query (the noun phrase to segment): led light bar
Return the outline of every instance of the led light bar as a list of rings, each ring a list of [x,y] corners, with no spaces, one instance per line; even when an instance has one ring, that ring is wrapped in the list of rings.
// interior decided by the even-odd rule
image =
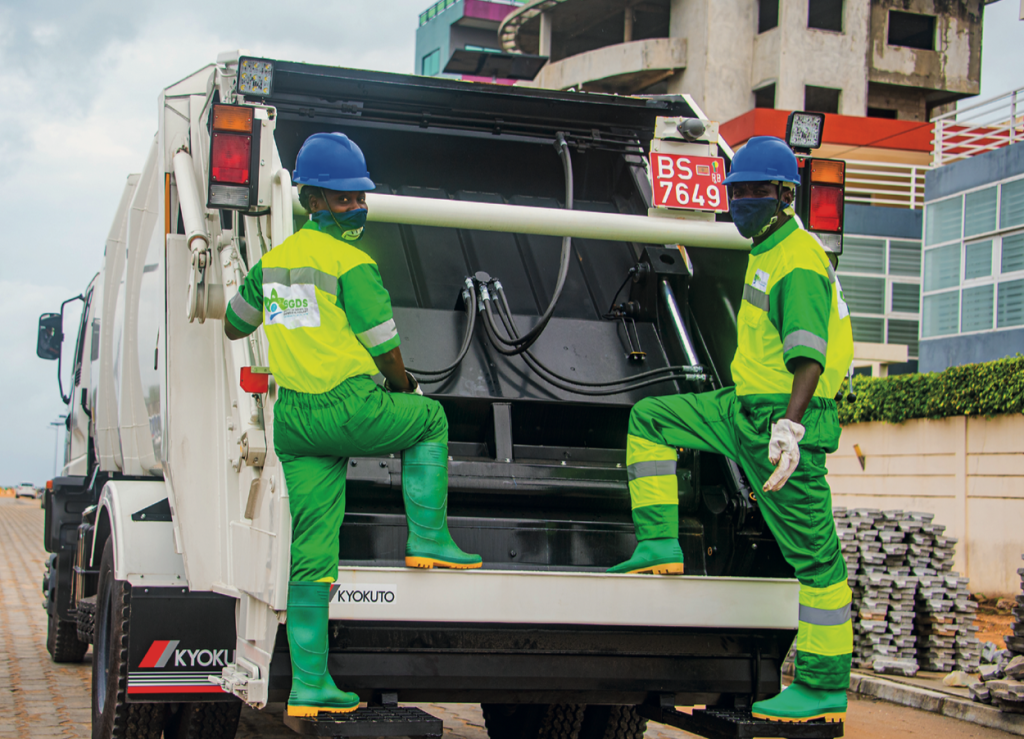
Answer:
[[[239,62],[237,84],[236,90],[243,95],[251,95],[265,97],[271,95],[273,78],[273,62],[266,60],[241,58]]]

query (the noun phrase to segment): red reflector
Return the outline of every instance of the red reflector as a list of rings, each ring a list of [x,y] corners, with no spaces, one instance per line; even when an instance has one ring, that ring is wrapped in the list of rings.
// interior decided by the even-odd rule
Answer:
[[[240,387],[246,392],[252,394],[258,394],[267,393],[269,388],[269,379],[270,375],[265,373],[257,373],[253,372],[251,367],[242,367],[240,375]]]
[[[211,166],[211,178],[213,182],[236,184],[248,184],[250,177],[251,153],[251,136],[224,134],[214,133],[212,141]]]
[[[810,198],[809,229],[813,231],[827,231],[836,232],[841,231],[844,199],[844,189],[839,187],[823,186],[812,186]]]

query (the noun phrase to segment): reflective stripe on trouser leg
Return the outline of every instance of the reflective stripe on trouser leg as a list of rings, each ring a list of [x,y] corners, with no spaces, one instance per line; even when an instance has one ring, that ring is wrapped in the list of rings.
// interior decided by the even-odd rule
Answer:
[[[848,688],[853,646],[853,633],[851,616],[852,594],[846,580],[824,588],[816,588],[801,584],[799,598],[799,624],[797,637],[796,680],[809,687],[828,690],[844,689]]]
[[[676,468],[677,452],[675,448],[649,441],[638,436],[628,435],[627,440],[627,468],[632,509],[655,505],[678,505],[678,486],[676,476]]]

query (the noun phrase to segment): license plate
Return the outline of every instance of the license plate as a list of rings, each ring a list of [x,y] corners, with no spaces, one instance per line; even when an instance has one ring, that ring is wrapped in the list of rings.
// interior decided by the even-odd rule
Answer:
[[[725,162],[721,157],[683,156],[653,152],[650,157],[650,161],[654,192],[655,206],[662,207],[710,211],[728,211],[726,187],[722,184],[725,177]]]

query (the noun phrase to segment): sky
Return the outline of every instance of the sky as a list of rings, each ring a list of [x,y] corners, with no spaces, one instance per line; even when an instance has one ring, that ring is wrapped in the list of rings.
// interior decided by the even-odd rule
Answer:
[[[36,320],[41,313],[59,310],[62,301],[81,292],[98,269],[111,220],[128,174],[140,170],[156,128],[158,91],[214,60],[220,51],[242,48],[258,56],[402,73],[413,73],[416,20],[430,0],[322,0],[312,3],[286,3],[261,0],[177,0],[173,3],[121,0],[0,0],[0,179],[0,317],[0,468],[0,486],[29,481],[39,486],[54,475],[56,428],[49,424],[66,411],[59,398],[55,364],[35,357]],[[1024,22],[1018,21],[1019,0],[1000,0],[985,9],[981,98],[1024,85],[1018,50],[1024,45]],[[73,350],[76,321],[70,314],[64,330],[71,335],[66,354]]]

